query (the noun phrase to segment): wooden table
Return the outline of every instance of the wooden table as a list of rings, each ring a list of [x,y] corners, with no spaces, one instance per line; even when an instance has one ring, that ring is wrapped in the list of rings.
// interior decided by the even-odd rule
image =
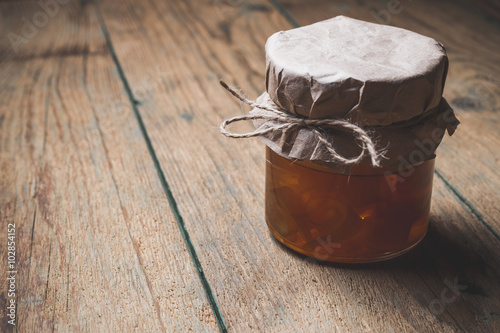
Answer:
[[[1,1],[0,80],[0,176],[1,330],[24,332],[112,331],[247,332],[500,332],[500,97],[500,8],[495,1],[375,1],[226,0],[174,1],[147,0],[98,1],[94,0]],[[335,16],[342,15],[402,27],[436,38],[447,47],[451,63],[445,94],[462,123],[453,138],[446,137],[438,150],[430,227],[427,237],[416,249],[398,259],[370,265],[342,265],[313,262],[280,246],[268,232],[264,217],[264,147],[258,139],[234,140],[221,136],[217,126],[222,120],[248,111],[217,84],[220,78],[240,87],[253,99],[263,91],[265,70],[264,43],[272,33]],[[11,301],[15,301],[15,326],[9,324],[6,310]],[[12,266],[8,267],[8,242],[14,240],[16,256]]]

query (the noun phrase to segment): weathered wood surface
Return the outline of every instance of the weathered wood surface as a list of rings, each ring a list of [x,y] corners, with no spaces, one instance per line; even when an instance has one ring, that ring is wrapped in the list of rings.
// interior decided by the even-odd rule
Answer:
[[[450,2],[401,2],[404,9],[387,22],[432,36],[446,44],[452,64],[445,94],[463,120],[459,131],[441,146],[437,163],[440,176],[435,179],[430,233],[420,246],[400,259],[369,265],[337,265],[313,262],[282,247],[269,234],[263,217],[264,149],[259,140],[230,140],[219,135],[217,127],[221,119],[245,112],[236,101],[217,84],[220,78],[239,86],[254,98],[264,89],[264,42],[271,33],[340,14],[376,21],[370,10],[386,9],[387,2],[270,0],[212,1],[109,0],[96,3],[88,1],[66,5],[15,54],[5,34],[20,29],[22,16],[31,17],[39,10],[37,2],[0,3],[2,37],[0,41],[0,189],[1,261],[6,263],[6,223],[16,221],[18,245],[18,331],[216,331],[218,326],[233,332],[259,331],[274,332],[500,332],[500,259],[498,199],[498,105],[498,8],[491,0],[478,5]],[[0,305],[4,311],[6,285],[1,284]],[[188,252],[195,250],[200,265],[195,266]],[[209,304],[211,290],[218,304]],[[183,231],[189,232],[190,240],[183,242]],[[2,316],[2,330],[10,328]]]
[[[290,28],[289,22],[269,2],[249,1],[227,4],[209,1],[192,3],[151,1],[143,3],[125,1],[120,5],[106,1],[101,7],[119,60],[135,96],[141,95],[139,108],[157,154],[229,329],[235,331],[259,330],[280,331],[462,331],[494,331],[499,329],[498,240],[441,179],[436,179],[430,234],[419,248],[405,257],[391,262],[365,266],[315,265],[293,254],[276,244],[268,233],[263,216],[263,197],[264,157],[262,147],[257,140],[238,141],[222,138],[216,128],[221,118],[241,113],[239,104],[217,86],[217,79],[222,78],[241,87],[253,98],[263,89],[264,73],[264,42],[273,32]],[[146,96],[140,83],[157,71],[169,72],[166,84],[152,86]],[[448,284],[455,281],[462,286],[455,297],[449,295]],[[495,222],[494,207],[487,206],[490,211],[491,222]],[[487,150],[473,152],[487,158]],[[481,200],[475,192],[469,200]]]
[[[103,331],[217,331],[217,324],[164,193],[143,137],[101,31],[94,6],[75,2],[60,7],[57,15],[15,54],[6,39],[2,39],[2,57],[0,65],[0,188],[1,317],[0,331],[36,332]],[[10,326],[5,315],[6,305],[7,223],[15,223],[17,236],[16,286],[17,290],[17,326]],[[11,31],[18,33],[22,17],[31,17],[41,8],[35,3],[10,3],[0,5],[3,16],[2,36]]]

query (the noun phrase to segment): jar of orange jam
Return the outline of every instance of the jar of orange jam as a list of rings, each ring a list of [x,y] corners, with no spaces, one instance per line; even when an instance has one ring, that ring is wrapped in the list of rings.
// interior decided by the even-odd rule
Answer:
[[[408,251],[422,240],[427,231],[430,208],[434,166],[434,158],[404,170],[391,170],[387,168],[373,168],[367,165],[357,165],[347,174],[341,173],[308,161],[293,161],[283,158],[267,147],[266,152],[266,175],[265,198],[266,221],[273,235],[285,245],[301,253],[318,259],[339,262],[372,262],[392,258]],[[403,181],[396,179],[404,174]]]
[[[221,133],[236,138],[258,137],[266,144],[265,217],[270,230],[276,239],[293,250],[320,260],[340,262],[371,262],[389,259],[410,250],[422,240],[428,228],[435,157],[435,152],[446,131],[451,136],[460,123],[442,95],[448,68],[448,59],[443,45],[431,38],[403,29],[361,21],[341,16],[314,24],[273,34],[266,43],[266,91],[254,102],[243,97],[223,83],[231,93],[253,108],[250,114],[229,119],[221,124]],[[252,120],[256,128],[253,132],[242,134],[229,132],[226,125],[239,120]]]

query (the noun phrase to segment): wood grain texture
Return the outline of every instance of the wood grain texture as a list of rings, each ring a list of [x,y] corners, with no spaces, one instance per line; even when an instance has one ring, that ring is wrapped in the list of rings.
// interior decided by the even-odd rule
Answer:
[[[217,85],[218,78],[240,85],[253,99],[264,87],[264,43],[269,34],[292,27],[270,3],[259,1],[228,3],[208,1],[188,2],[128,1],[118,4],[106,0],[101,8],[120,62],[135,96],[140,102],[139,109],[163,170],[166,176],[230,331],[256,331],[419,332],[494,332],[500,330],[498,240],[438,177],[435,182],[431,229],[423,244],[406,256],[384,263],[369,265],[344,265],[318,264],[290,252],[273,240],[266,227],[263,214],[264,150],[257,140],[240,141],[221,137],[216,127],[222,118],[244,112],[234,100]],[[145,86],[140,84],[160,73],[167,73],[163,79]],[[450,288],[456,280],[462,290]]]
[[[6,280],[7,223],[15,223],[17,235],[17,324],[14,328],[6,322],[6,283],[0,284],[1,331],[37,332],[156,331],[218,331],[216,322],[158,178],[157,173],[111,57],[108,52],[93,5],[74,2],[64,6],[39,34],[17,52],[4,47],[0,67],[0,227],[1,280]],[[11,18],[2,26],[3,32],[17,30],[22,17],[39,10],[37,2],[19,3],[1,4],[4,17],[7,10]]]
[[[289,12],[298,24],[305,25],[339,15],[345,15],[377,23],[389,24],[411,30],[434,38],[445,45],[450,61],[450,65],[444,95],[456,112],[461,124],[453,137],[446,136],[437,153],[436,168],[440,173],[463,197],[500,239],[500,190],[500,136],[498,132],[500,104],[500,64],[497,59],[500,48],[500,21],[489,16],[495,14],[494,4],[487,1],[411,1],[401,1],[397,10],[389,11],[388,1],[340,1],[316,0],[306,3],[299,0],[287,0],[281,2],[284,9]]]

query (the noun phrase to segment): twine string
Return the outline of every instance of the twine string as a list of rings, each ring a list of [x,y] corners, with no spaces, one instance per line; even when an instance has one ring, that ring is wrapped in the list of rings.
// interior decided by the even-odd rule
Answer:
[[[373,141],[365,130],[359,126],[345,120],[339,119],[312,119],[292,114],[274,105],[267,105],[250,100],[244,97],[228,86],[224,81],[220,80],[221,85],[234,96],[244,103],[254,108],[259,110],[259,112],[230,118],[223,121],[220,126],[220,131],[223,135],[234,138],[248,138],[262,136],[274,132],[286,131],[291,129],[308,128],[312,131],[327,150],[335,161],[348,165],[359,163],[367,153],[370,157],[373,167],[379,167],[381,158],[383,158],[384,152],[377,150]],[[361,150],[360,154],[350,159],[339,154],[334,147],[318,129],[332,128],[353,133],[356,139],[360,144]],[[272,120],[274,123],[265,128],[259,129],[246,133],[235,133],[228,130],[228,125],[236,122],[257,119]]]

